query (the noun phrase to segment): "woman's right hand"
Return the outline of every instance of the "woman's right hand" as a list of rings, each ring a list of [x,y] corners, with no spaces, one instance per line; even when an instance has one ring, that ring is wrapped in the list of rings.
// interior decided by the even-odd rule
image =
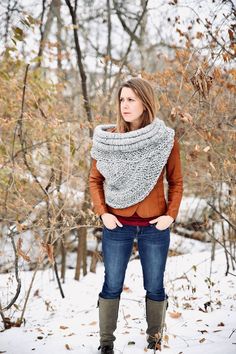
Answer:
[[[103,222],[104,226],[111,230],[116,228],[118,226],[122,227],[123,226],[120,222],[115,215],[109,213],[105,213],[101,215],[101,218]]]

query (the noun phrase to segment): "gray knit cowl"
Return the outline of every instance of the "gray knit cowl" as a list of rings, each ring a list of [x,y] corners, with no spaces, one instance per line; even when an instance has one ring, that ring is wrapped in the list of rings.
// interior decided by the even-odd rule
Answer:
[[[97,160],[97,168],[105,178],[103,187],[104,191],[106,204],[114,208],[122,209],[133,205],[143,200],[151,191],[154,187],[163,169],[166,164],[174,143],[174,137],[175,133],[173,129],[166,126],[164,122],[157,117],[152,122],[143,128],[124,133],[109,132],[108,129],[115,128],[115,124],[109,124],[99,125],[94,129],[93,144],[91,151],[91,155],[93,159]]]

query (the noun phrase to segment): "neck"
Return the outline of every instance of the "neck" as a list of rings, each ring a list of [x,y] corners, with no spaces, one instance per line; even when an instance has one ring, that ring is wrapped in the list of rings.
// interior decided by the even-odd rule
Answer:
[[[140,123],[138,122],[131,122],[130,125],[130,130],[133,131],[139,129],[140,125]]]

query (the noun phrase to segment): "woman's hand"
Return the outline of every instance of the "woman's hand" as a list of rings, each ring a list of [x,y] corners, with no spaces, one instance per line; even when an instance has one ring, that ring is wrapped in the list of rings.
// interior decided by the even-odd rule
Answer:
[[[157,218],[150,221],[148,222],[151,224],[155,224],[156,222],[156,226],[155,227],[159,230],[163,230],[167,228],[171,225],[174,220],[174,218],[168,215],[162,215]]]
[[[101,219],[102,219],[104,225],[109,229],[114,229],[118,226],[122,227],[123,226],[120,222],[115,215],[109,213],[105,213],[101,215]]]

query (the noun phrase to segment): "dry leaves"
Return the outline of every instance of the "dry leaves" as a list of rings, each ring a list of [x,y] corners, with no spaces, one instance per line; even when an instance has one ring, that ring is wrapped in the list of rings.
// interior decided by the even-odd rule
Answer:
[[[54,264],[54,252],[53,245],[51,244],[42,242],[41,245],[43,252],[46,253],[51,264]]]
[[[202,333],[200,334],[208,333],[208,331],[206,330],[198,330],[198,332]]]
[[[216,326],[224,326],[226,325],[222,322],[221,322]]]
[[[166,333],[163,337],[163,339],[164,343],[168,345],[169,343],[169,337]]]
[[[180,318],[182,314],[179,312],[169,312],[170,317],[175,319]]]
[[[210,146],[206,146],[203,150],[204,152],[208,152],[210,150]]]
[[[62,325],[58,328],[65,330],[69,328],[70,327]]]
[[[22,257],[25,261],[30,262],[30,257],[22,250],[22,246],[23,242],[22,238],[19,238],[17,242],[17,254]]]
[[[132,291],[129,287],[125,286],[123,287],[123,291],[128,293],[132,293]]]
[[[97,324],[97,321],[92,321],[92,322],[88,324],[91,326],[93,326]]]
[[[187,112],[183,111],[181,107],[179,106],[175,107],[173,107],[170,114],[172,119],[173,120],[177,118],[179,118],[181,122],[192,124],[193,122],[193,117]]]
[[[205,74],[205,73],[201,66],[200,65],[196,72],[190,80],[195,90],[205,99],[207,99],[209,94],[210,89],[212,85],[213,79],[211,76]]]

